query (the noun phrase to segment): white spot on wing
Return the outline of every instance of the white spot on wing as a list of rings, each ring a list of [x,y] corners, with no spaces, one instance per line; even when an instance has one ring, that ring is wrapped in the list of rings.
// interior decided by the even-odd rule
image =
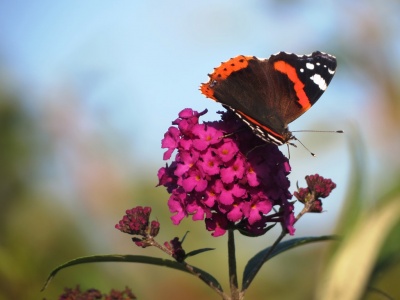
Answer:
[[[306,63],[306,68],[310,70],[313,70],[315,66],[313,65],[315,64],[310,63]]]
[[[310,77],[310,78],[314,83],[318,85],[321,90],[325,91],[327,87],[327,85],[325,81],[319,74],[316,74]]]

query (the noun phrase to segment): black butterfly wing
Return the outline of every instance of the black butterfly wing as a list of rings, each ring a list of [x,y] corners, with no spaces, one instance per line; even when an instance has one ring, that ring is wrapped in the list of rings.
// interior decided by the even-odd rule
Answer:
[[[210,81],[202,85],[201,90],[208,97],[229,107],[252,125],[256,125],[282,142],[286,142],[288,138],[287,134],[287,125],[308,110],[318,99],[322,94],[331,80],[336,68],[336,59],[332,56],[319,52],[315,52],[308,56],[300,56],[281,52],[276,55],[272,55],[268,60],[247,56],[238,56],[222,64],[210,75]]]
[[[284,120],[289,124],[300,116],[316,103],[316,102],[324,92],[331,81],[335,73],[337,64],[335,56],[317,51],[309,55],[299,56],[295,54],[289,54],[284,52],[271,56],[268,61],[274,68],[278,72],[285,75],[285,78],[280,82],[288,88],[295,92],[295,97],[288,100],[282,98],[282,106],[280,111]],[[288,82],[284,83],[285,80]]]
[[[252,123],[257,123],[265,130],[269,130],[279,134],[285,131],[285,123],[283,111],[284,105],[296,96],[292,88],[292,84],[287,80],[287,76],[276,72],[267,60],[260,60],[255,57],[247,57],[246,66],[237,70],[230,72],[227,76],[221,75],[222,79],[214,75],[219,73],[221,68],[225,68],[223,63],[211,76],[210,83],[203,85],[202,90],[205,95],[229,107],[239,114],[245,119]],[[205,86],[209,87],[212,91],[212,96],[207,95],[203,88]],[[234,63],[237,65],[237,62],[231,62],[237,58],[227,62],[229,67]]]

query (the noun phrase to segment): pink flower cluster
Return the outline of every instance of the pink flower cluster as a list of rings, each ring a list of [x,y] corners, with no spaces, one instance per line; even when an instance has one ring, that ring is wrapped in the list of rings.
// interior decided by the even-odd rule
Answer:
[[[170,212],[174,214],[171,218],[174,224],[179,224],[184,217],[191,215],[193,220],[205,220],[207,230],[212,231],[213,236],[221,236],[229,229],[238,229],[241,233],[252,236],[258,236],[264,234],[274,223],[281,223],[290,234],[294,233],[293,222],[294,224],[293,205],[289,200],[292,196],[289,191],[290,182],[287,177],[291,169],[287,158],[278,150],[277,146],[266,143],[257,138],[250,129],[231,112],[222,113],[221,121],[199,123],[199,118],[208,111],[198,112],[184,108],[179,114],[179,118],[172,122],[172,126],[166,132],[162,141],[162,148],[168,149],[164,154],[164,160],[169,160],[173,152],[177,150],[175,160],[158,171],[159,185],[165,186],[171,195],[168,201]]]

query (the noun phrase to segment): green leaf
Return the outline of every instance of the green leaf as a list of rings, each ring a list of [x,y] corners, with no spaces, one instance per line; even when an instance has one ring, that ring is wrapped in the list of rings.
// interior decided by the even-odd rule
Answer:
[[[75,259],[63,264],[58,267],[51,272],[42,289],[42,291],[46,288],[53,277],[61,270],[71,266],[83,264],[87,263],[110,262],[122,262],[141,263],[162,266],[186,272],[193,275],[200,277],[203,281],[217,289],[222,292],[222,288],[218,281],[214,277],[208,273],[200,269],[190,265],[186,263],[179,263],[172,260],[164,259],[153,257],[137,255],[96,255],[90,256],[82,257]],[[193,270],[195,274],[189,271],[189,268]]]
[[[378,208],[374,207],[367,213],[358,218],[356,224],[346,236],[328,265],[320,283],[317,287],[316,299],[332,300],[335,299],[347,300],[354,299],[361,299],[367,286],[368,282],[381,248],[388,236],[396,225],[399,219],[400,211],[400,196],[396,196],[388,203]]]
[[[242,291],[245,291],[249,286],[264,263],[273,257],[281,253],[294,248],[300,246],[320,241],[324,241],[335,240],[339,238],[336,236],[321,236],[319,237],[305,237],[292,239],[278,244],[266,258],[266,256],[271,249],[271,247],[266,248],[258,253],[249,260],[245,268],[243,275],[242,287]]]
[[[204,252],[215,250],[215,248],[203,248],[195,250],[194,250],[186,254],[186,258],[185,259],[188,257],[194,256]]]

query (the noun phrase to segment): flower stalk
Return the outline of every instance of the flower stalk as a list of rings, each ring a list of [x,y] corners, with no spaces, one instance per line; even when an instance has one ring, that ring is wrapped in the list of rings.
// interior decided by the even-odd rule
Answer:
[[[234,300],[239,300],[240,296],[238,284],[237,271],[236,260],[235,247],[234,230],[229,228],[228,233],[228,253],[229,275],[230,287],[231,295],[231,299]]]

